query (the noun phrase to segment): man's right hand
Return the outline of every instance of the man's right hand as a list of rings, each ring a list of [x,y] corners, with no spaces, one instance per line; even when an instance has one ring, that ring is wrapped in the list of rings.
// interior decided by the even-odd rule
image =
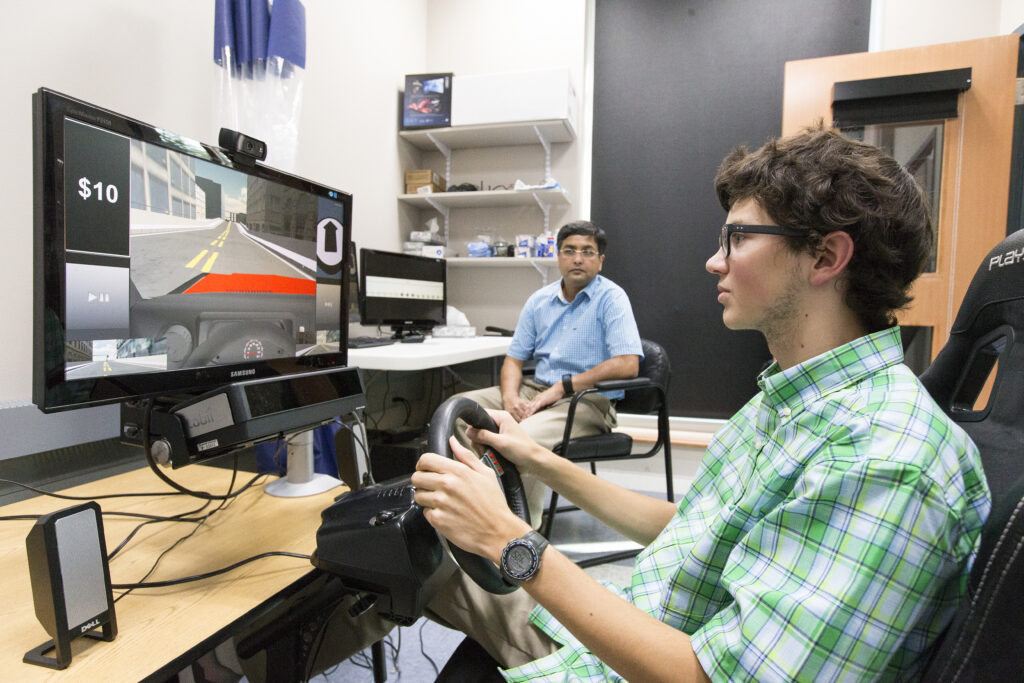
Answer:
[[[530,402],[522,398],[518,394],[507,396],[502,397],[503,408],[514,418],[516,422],[520,422],[528,417],[534,412],[531,408]]]
[[[493,418],[499,428],[497,433],[472,427],[467,428],[467,436],[474,442],[491,446],[515,464],[520,472],[538,477],[548,458],[558,457],[535,442],[512,415],[503,411],[487,410],[488,414]]]

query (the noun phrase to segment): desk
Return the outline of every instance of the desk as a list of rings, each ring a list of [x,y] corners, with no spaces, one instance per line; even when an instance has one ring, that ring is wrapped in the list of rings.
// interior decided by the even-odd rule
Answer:
[[[23,653],[50,639],[35,617],[24,542],[33,521],[1,521],[0,526],[0,624],[0,671],[6,681],[136,681],[151,677],[161,681],[205,651],[210,650],[247,623],[246,614],[313,570],[308,561],[289,557],[271,557],[255,561],[218,577],[166,588],[135,590],[115,604],[118,634],[110,643],[82,638],[73,640],[71,665],[62,672],[22,663]],[[217,569],[262,552],[277,550],[308,554],[313,551],[321,513],[344,489],[340,487],[316,496],[292,499],[264,495],[262,486],[255,486],[208,520],[193,536],[166,554],[148,580],[172,579]],[[194,528],[192,524],[166,522],[147,525],[109,564],[112,583],[130,583],[140,580],[160,553]],[[141,469],[63,491],[68,494],[92,496],[107,493],[171,491],[149,469]],[[198,508],[202,502],[187,496],[152,497],[99,500],[104,512],[123,511],[170,515]],[[220,493],[226,491],[231,475],[230,470],[199,465],[192,465],[172,472],[171,477],[189,487]],[[0,507],[0,515],[35,514],[66,508],[76,502],[39,497]],[[141,520],[103,515],[108,551],[114,549]],[[241,472],[236,482],[246,482],[252,474]]]
[[[489,336],[458,338],[438,338],[428,337],[423,343],[396,343],[391,345],[348,350],[348,365],[368,370],[415,371],[437,368],[487,358],[500,357],[505,355],[511,343],[511,337]]]

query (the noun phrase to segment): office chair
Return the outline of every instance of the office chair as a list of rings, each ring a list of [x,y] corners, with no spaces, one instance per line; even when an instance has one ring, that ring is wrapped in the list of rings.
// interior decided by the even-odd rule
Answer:
[[[982,532],[980,547],[968,580],[968,590],[925,671],[924,681],[984,681],[1019,680],[1024,639],[1024,258],[1024,230],[1016,231],[1001,242],[988,254],[973,278],[954,323],[949,340],[920,379],[943,410],[967,432],[978,446],[994,504]],[[996,371],[989,398],[983,407],[975,404],[994,367]]]
[[[663,450],[664,455],[667,499],[673,502],[674,496],[671,455],[671,444],[666,396],[671,373],[670,361],[662,346],[645,338],[642,342],[644,358],[640,365],[638,376],[632,379],[603,381],[596,384],[594,388],[583,390],[574,395],[570,404],[562,442],[553,451],[574,462],[590,462],[591,472],[596,473],[596,462],[648,458]],[[657,439],[650,449],[641,453],[633,453],[633,439],[628,434],[613,432],[570,438],[576,409],[583,395],[599,391],[621,390],[625,391],[624,397],[617,402],[616,410],[621,413],[638,414],[657,413]],[[555,514],[563,512],[579,509],[574,506],[558,506],[558,494],[553,491],[540,532],[550,540]],[[579,566],[586,567],[636,556],[638,550],[629,550],[587,558],[578,562]]]

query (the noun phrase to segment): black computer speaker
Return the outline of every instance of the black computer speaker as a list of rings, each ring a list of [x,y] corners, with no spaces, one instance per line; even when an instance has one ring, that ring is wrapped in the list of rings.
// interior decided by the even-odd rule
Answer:
[[[65,669],[71,663],[71,641],[80,636],[111,641],[116,635],[116,624],[100,507],[96,502],[92,501],[41,516],[30,531],[26,539],[29,571],[36,615],[45,630],[53,639],[26,653],[23,661],[56,669]],[[55,656],[46,656],[51,649]]]

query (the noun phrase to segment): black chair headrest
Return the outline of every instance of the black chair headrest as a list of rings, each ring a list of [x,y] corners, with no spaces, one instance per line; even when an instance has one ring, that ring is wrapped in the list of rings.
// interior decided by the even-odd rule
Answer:
[[[946,344],[921,377],[922,382],[942,409],[970,435],[980,450],[985,471],[994,499],[998,500],[1006,493],[1005,489],[1024,472],[1024,455],[1020,452],[1024,439],[1024,343],[1024,229],[1010,235],[993,248],[978,269],[968,289]],[[975,405],[994,367],[996,373],[986,405]]]
[[[668,356],[663,347],[653,341],[641,339],[644,357],[640,365],[638,376],[649,378],[667,393],[671,374],[671,368]],[[628,391],[618,403],[617,411],[625,413],[642,414],[648,414],[657,410],[659,406],[659,400],[657,392],[652,390],[643,389]]]
[[[952,329],[951,334],[962,334],[970,330],[983,314],[994,312],[998,314],[1015,311],[1014,307],[1005,304],[1024,298],[1024,230],[1018,230],[1005,238],[991,250],[977,270],[965,295]],[[1015,316],[1007,319],[999,319],[999,322],[1009,322],[1019,319]],[[990,330],[993,326],[992,321],[985,323]]]

